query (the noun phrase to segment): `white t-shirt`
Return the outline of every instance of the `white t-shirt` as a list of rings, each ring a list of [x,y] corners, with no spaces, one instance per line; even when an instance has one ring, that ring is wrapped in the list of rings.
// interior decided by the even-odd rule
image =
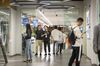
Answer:
[[[82,33],[79,26],[75,28],[74,31],[75,34],[77,38],[75,43],[76,44],[72,46],[81,46],[82,44],[82,35],[81,37]]]
[[[59,43],[63,43],[64,40],[63,35],[63,34],[60,30],[59,33]]]
[[[53,31],[52,29],[51,36],[52,36],[54,41],[59,41],[59,30],[55,29]]]

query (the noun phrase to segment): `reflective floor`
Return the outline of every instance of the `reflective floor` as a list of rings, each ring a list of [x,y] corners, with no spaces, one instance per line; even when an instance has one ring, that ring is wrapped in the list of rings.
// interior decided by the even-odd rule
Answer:
[[[0,66],[68,66],[68,62],[71,55],[71,50],[67,50],[63,51],[63,54],[61,55],[55,55],[47,56],[49,55],[45,56],[44,53],[41,57],[39,56],[36,57],[36,55],[35,57],[33,53],[33,59],[32,63],[27,63],[23,62],[24,57],[20,56],[11,57],[7,58],[9,59],[9,63],[8,64],[4,64],[4,62],[0,61]],[[82,57],[81,66],[91,66],[90,60],[89,60],[84,56]],[[75,66],[74,63],[73,66]]]

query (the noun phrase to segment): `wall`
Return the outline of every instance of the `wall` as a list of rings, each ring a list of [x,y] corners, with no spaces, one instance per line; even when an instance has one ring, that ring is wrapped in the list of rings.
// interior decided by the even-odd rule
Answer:
[[[41,12],[47,17],[49,21],[53,23],[55,25],[66,25],[64,24],[68,25],[72,22],[75,22],[78,17],[83,17],[84,10],[83,12],[84,8],[83,10],[84,7],[83,2],[79,1],[76,2],[74,1],[70,2],[65,2],[64,4],[70,5],[74,5],[75,7],[76,8],[68,9],[42,9]],[[40,15],[39,16],[40,18]],[[56,17],[56,15],[57,15],[57,16]]]
[[[44,14],[50,21],[51,23],[52,21],[53,25],[64,25],[64,10],[62,9],[50,9],[46,10],[47,9],[43,10]]]
[[[98,24],[98,7],[97,9],[98,0],[85,0],[84,4],[85,2],[85,10],[84,14],[85,20],[86,21],[86,17],[87,19],[86,14],[89,9],[90,15],[89,17],[90,21],[90,34],[89,32],[90,36],[90,39],[87,39],[87,38],[83,40],[86,42],[84,46],[84,50],[86,47],[85,54],[91,59],[91,63],[94,64],[98,64],[98,59],[96,54],[94,53],[93,48],[93,30],[95,25]],[[85,25],[86,27],[86,22],[85,23],[84,27]]]

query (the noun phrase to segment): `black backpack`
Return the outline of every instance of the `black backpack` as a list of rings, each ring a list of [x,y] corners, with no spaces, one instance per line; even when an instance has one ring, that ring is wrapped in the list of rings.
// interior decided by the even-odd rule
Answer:
[[[77,36],[76,38],[74,31],[74,30],[77,26],[73,28],[72,28],[70,33],[68,35],[68,42],[70,45],[71,46],[75,44]]]

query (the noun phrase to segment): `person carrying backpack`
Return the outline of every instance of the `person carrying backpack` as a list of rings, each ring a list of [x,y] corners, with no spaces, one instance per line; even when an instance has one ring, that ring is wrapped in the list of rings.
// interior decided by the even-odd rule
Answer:
[[[72,65],[75,59],[76,61],[76,66],[80,66],[80,62],[82,53],[82,42],[81,44],[82,40],[82,33],[80,28],[83,23],[84,19],[83,21],[83,18],[78,18],[76,23],[76,27],[72,28],[73,30],[72,34],[73,33],[70,37],[74,39],[72,40],[74,41],[70,40],[70,42],[74,44],[71,44],[73,51],[72,50],[72,55],[69,61],[68,66],[72,66]],[[74,37],[75,38],[73,38],[73,37]]]

